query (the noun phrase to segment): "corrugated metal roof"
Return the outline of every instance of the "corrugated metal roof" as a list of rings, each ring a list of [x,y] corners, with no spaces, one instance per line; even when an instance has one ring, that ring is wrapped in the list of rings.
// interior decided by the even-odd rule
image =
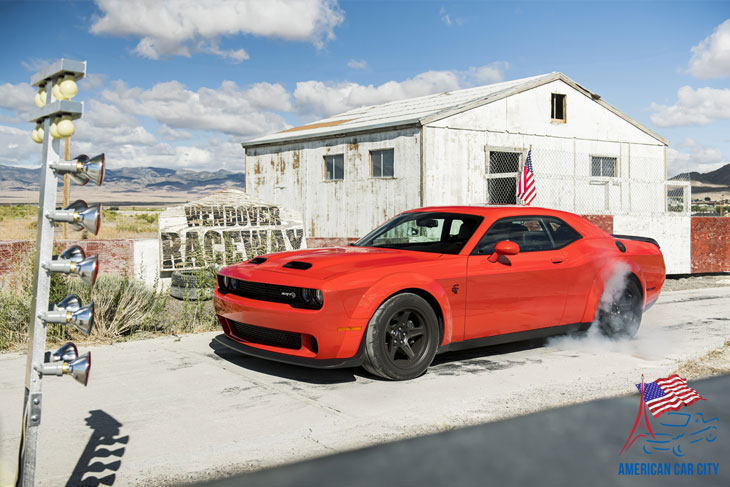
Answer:
[[[487,85],[396,101],[378,105],[357,108],[328,118],[273,134],[260,137],[243,143],[243,148],[323,138],[349,133],[397,127],[421,125],[432,122],[541,85],[559,79],[564,81],[605,107],[667,145],[666,140],[600,99],[600,97],[582,87],[560,72],[546,74]]]

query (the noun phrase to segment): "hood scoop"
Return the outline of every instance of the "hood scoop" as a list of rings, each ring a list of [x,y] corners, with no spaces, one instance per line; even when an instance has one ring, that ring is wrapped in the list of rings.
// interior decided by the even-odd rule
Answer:
[[[306,270],[312,267],[312,264],[307,262],[299,261],[289,261],[281,267],[300,270]]]
[[[257,257],[253,259],[252,259],[246,263],[257,265],[261,264],[265,262],[266,262],[267,258],[261,257]]]

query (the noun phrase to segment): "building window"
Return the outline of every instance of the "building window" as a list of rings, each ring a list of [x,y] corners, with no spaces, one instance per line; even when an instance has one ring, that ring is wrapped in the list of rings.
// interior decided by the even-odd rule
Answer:
[[[344,180],[344,154],[337,154],[335,155],[328,155],[324,156],[325,170],[325,180]]]
[[[566,95],[562,94],[552,93],[551,96],[551,120],[554,121],[566,122]]]
[[[517,152],[497,151],[490,151],[487,170],[487,196],[489,204],[516,204],[516,187],[520,164],[521,157],[521,153]]]
[[[394,149],[388,149],[384,150],[370,151],[371,167],[371,173],[372,177],[381,178],[390,178],[394,177]]]
[[[617,157],[591,156],[591,176],[596,177],[617,177]]]

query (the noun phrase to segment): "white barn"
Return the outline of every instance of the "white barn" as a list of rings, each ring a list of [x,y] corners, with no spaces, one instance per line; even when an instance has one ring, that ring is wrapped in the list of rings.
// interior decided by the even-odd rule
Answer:
[[[360,236],[400,211],[421,206],[515,203],[515,185],[530,147],[538,194],[532,205],[559,209],[586,215],[606,215],[595,220],[610,221],[613,232],[649,236],[661,242],[670,273],[690,273],[690,247],[689,184],[666,181],[666,140],[559,72],[367,107],[359,108],[310,124],[245,142],[246,191],[258,198],[302,211],[306,235],[310,244],[337,243]]]

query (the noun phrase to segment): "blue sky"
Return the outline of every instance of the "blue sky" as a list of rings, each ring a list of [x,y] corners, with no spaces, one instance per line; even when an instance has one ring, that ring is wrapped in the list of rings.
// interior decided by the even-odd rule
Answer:
[[[559,70],[670,140],[670,172],[715,169],[730,160],[730,2],[597,2],[521,2],[274,0],[207,0],[162,2],[136,0],[56,1],[0,1],[1,85],[6,96],[0,99],[0,164],[37,166],[40,149],[29,139],[32,126],[23,120],[33,105],[29,76],[49,61],[64,57],[88,61],[89,79],[82,83],[77,99],[85,101],[85,114],[73,139],[73,152],[106,151],[111,169],[126,166],[186,167],[192,169],[242,169],[241,141],[365,105]]]

